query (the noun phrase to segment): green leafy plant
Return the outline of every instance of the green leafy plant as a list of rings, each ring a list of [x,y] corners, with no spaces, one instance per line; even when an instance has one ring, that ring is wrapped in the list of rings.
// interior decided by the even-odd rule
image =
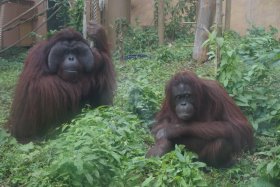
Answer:
[[[192,37],[195,29],[194,28],[194,24],[191,22],[195,22],[196,14],[196,8],[197,2],[194,0],[179,0],[176,5],[172,5],[171,1],[166,2],[166,17],[171,19],[167,21],[165,30],[165,34],[167,38],[173,41],[174,40],[179,38],[183,39],[185,38]]]
[[[176,39],[185,39],[193,36],[194,28],[192,23],[195,22],[196,12],[196,8],[197,2],[194,0],[180,0],[175,3],[168,0],[165,0],[164,3],[165,7],[164,8],[165,15],[164,15],[166,20],[165,23],[165,37],[169,40],[173,41]],[[155,9],[154,10],[154,20],[156,26],[158,23],[158,1],[156,0],[154,4]],[[185,23],[187,22],[188,24]]]
[[[267,31],[262,27],[257,27],[253,26],[249,31],[248,29],[248,34],[246,37],[242,38],[241,44],[238,50],[238,52],[242,58],[242,59],[248,63],[253,63],[256,61],[262,62],[261,61],[266,59],[266,61],[268,61],[267,57],[270,57],[272,55],[271,52],[278,48],[279,49],[279,43],[276,38],[277,36],[278,31],[276,28],[270,27],[268,31]],[[279,50],[278,53],[277,54],[279,55]]]
[[[69,21],[68,25],[74,28],[78,31],[82,32],[83,22],[82,24],[83,18],[84,4],[84,0],[75,0],[75,2],[74,2],[69,10]]]
[[[139,143],[146,139],[150,140],[145,128],[141,127],[142,123],[134,116],[118,108],[101,107],[93,110],[87,110],[82,114],[71,122],[71,126],[66,124],[50,134],[49,139],[60,131],[60,135],[48,143],[34,146],[32,143],[24,145],[17,144],[14,151],[17,152],[17,159],[4,157],[13,154],[9,151],[3,155],[5,162],[1,162],[0,167],[3,174],[1,178],[6,180],[10,178],[10,183],[15,185],[34,186],[64,185],[77,186],[90,186],[94,185],[99,186],[116,186],[115,183],[122,183],[118,176],[122,174],[124,162],[128,162],[130,159],[139,155],[144,155],[145,147],[145,143]],[[9,148],[8,146],[0,147],[1,152]]]
[[[5,186],[111,186],[117,187],[130,186],[266,186],[272,186],[275,180],[275,187],[279,182],[279,133],[279,75],[279,41],[273,39],[269,42],[255,44],[262,40],[256,39],[251,35],[242,37],[232,32],[226,32],[223,38],[217,38],[213,32],[210,38],[214,45],[210,47],[215,61],[215,45],[221,46],[222,54],[222,61],[216,75],[213,70],[214,64],[209,62],[202,65],[191,63],[192,48],[186,47],[186,40],[176,40],[171,44],[150,50],[150,46],[138,45],[141,49],[133,48],[132,53],[144,51],[148,53],[150,57],[133,60],[128,60],[123,63],[115,63],[117,74],[118,87],[115,94],[114,106],[93,109],[85,108],[83,112],[71,121],[52,131],[40,141],[23,145],[16,142],[4,129],[0,128],[0,185]],[[164,97],[164,87],[166,82],[175,73],[185,68],[194,70],[201,76],[211,78],[217,77],[222,83],[241,108],[258,130],[256,134],[256,150],[252,153],[245,153],[241,156],[237,155],[237,162],[233,167],[224,169],[215,169],[198,162],[196,155],[188,152],[181,146],[160,158],[145,158],[145,154],[154,141],[148,128],[151,122],[150,118],[159,108]],[[17,78],[23,66],[20,62],[27,53],[15,52],[0,57],[0,126],[6,122]],[[271,49],[259,55],[258,50],[264,50],[268,44]],[[244,43],[247,37],[252,37],[251,43]],[[253,31],[257,38],[260,31]],[[149,35],[142,35],[143,42]],[[249,57],[247,51],[254,51]],[[252,61],[244,60],[246,55]],[[271,37],[266,32],[264,37]],[[133,44],[132,37],[129,45]]]
[[[146,179],[142,182],[141,186],[156,186],[160,187],[171,186],[179,186],[183,187],[192,186],[207,186],[207,184],[200,169],[206,166],[204,163],[194,161],[197,157],[193,153],[187,152],[184,150],[183,146],[176,146],[175,151],[169,153],[165,155],[160,159],[154,158],[147,159],[139,157],[133,159],[133,164],[128,166],[128,176],[132,176],[129,179],[129,183],[136,184],[144,179]]]
[[[128,27],[124,38],[124,49],[127,55],[128,54],[133,54],[142,53],[146,51],[155,49],[158,45],[158,38],[157,33],[154,27],[147,27],[143,28],[139,26],[135,26],[137,27]]]
[[[261,175],[273,184],[277,185],[280,181],[280,146],[276,146],[267,151],[263,152],[259,152],[258,155],[264,156],[267,157],[266,161],[261,163],[260,164],[257,169],[261,174]]]
[[[159,48],[158,48],[156,52],[156,59],[161,62],[164,63],[173,63],[171,62],[175,61],[175,55],[171,48],[167,46],[163,46]]]
[[[169,63],[171,64],[175,62],[182,62],[187,63],[184,61],[187,61],[191,58],[192,52],[191,50],[186,50],[187,46],[186,47],[185,41],[178,41],[175,43],[164,46],[161,46],[157,48],[153,54],[157,61],[161,63]]]
[[[7,52],[1,54],[0,61],[0,104],[0,127],[1,129],[1,124],[5,123],[7,115],[8,115],[10,109],[10,105],[12,101],[11,96],[12,96],[17,79],[23,65],[24,58],[26,57],[26,49],[13,48],[6,51]]]
[[[279,70],[272,64],[279,59],[279,50],[275,48],[276,42],[270,38],[276,33],[272,32],[264,36],[270,39],[259,40],[254,37],[260,38],[259,36],[251,35],[246,36],[243,40],[239,39],[240,43],[237,46],[238,36],[231,33],[225,33],[224,38],[222,39],[216,38],[215,31],[213,31],[214,35],[211,32],[208,42],[213,43],[209,45],[211,50],[209,54],[211,58],[216,59],[215,46],[219,45],[221,49],[221,63],[218,68],[217,78],[223,85],[248,117],[255,129],[262,130],[272,126],[278,124],[279,120],[280,104],[278,99],[279,89],[274,89],[279,87],[279,79],[276,75]],[[259,55],[258,50],[263,50],[263,48],[271,48],[271,44],[275,49],[266,51],[263,55]],[[249,55],[248,51],[253,51],[257,50]]]
[[[152,121],[155,116],[155,113],[159,110],[158,105],[159,107],[158,103],[160,103],[159,98],[149,87],[133,86],[129,92],[129,98],[128,103],[129,111],[133,112],[133,113],[138,115],[140,119],[147,121],[147,122]]]
[[[63,20],[64,26],[69,26],[81,32],[82,30],[83,13],[84,7],[84,1],[82,0],[75,0],[70,2],[67,0],[50,0],[54,3],[55,3],[54,7],[61,7],[57,14],[56,13],[56,18],[59,20]]]

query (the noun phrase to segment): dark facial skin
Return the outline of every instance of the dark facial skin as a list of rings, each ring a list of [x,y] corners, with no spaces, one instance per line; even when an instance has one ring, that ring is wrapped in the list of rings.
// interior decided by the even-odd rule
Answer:
[[[194,103],[194,96],[191,88],[189,85],[182,83],[181,83],[178,85],[173,87],[172,92],[175,110],[176,114],[178,118],[184,121],[189,121],[193,116],[195,112]]]
[[[61,41],[59,42],[58,42],[52,47],[48,56],[48,65],[50,72],[55,73],[57,73],[63,80],[71,82],[76,82],[78,79],[80,74],[86,72],[91,72],[94,62],[94,58],[91,50],[89,46],[86,44],[80,41]]]

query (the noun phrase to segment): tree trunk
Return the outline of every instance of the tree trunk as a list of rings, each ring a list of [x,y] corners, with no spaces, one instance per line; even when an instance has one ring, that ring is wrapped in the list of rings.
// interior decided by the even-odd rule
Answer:
[[[197,22],[199,11],[200,4],[200,0],[197,0],[196,3],[196,19],[195,17],[196,21]]]
[[[225,30],[229,30],[230,28],[231,13],[231,0],[226,0],[226,4],[225,17]]]
[[[165,30],[164,25],[165,20],[164,17],[164,0],[159,0],[158,3],[158,31],[159,43],[160,45],[164,43],[164,28]]]
[[[222,26],[223,14],[222,10],[223,8],[222,4],[222,0],[216,0],[216,18],[217,34],[217,38],[222,37]],[[216,53],[216,72],[217,72],[219,65],[221,61],[221,54],[220,49],[221,47],[218,42],[217,44]]]
[[[87,36],[87,7],[86,9],[88,1],[89,0],[85,0],[84,3],[83,19],[83,37],[86,38]]]
[[[199,62],[199,63],[204,62],[207,60],[207,48],[201,45],[208,39],[208,35],[210,28],[211,27],[213,23],[216,10],[216,1],[214,0],[200,0],[199,5],[199,10],[195,35],[194,47],[193,52],[193,59],[194,59]]]

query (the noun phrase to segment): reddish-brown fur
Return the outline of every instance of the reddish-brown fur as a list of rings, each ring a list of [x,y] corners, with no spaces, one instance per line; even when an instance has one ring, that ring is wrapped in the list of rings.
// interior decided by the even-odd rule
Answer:
[[[80,111],[81,107],[85,104],[89,104],[95,107],[101,105],[108,105],[112,104],[113,94],[115,87],[115,74],[104,29],[99,25],[94,24],[95,30],[91,36],[95,42],[95,48],[92,49],[95,63],[93,68],[93,72],[84,74],[79,80],[79,82],[74,83],[65,81],[56,74],[51,74],[48,69],[47,63],[48,55],[52,46],[59,41],[64,40],[75,40],[84,42],[88,45],[85,39],[77,32],[71,29],[64,29],[48,40],[43,41],[32,48],[29,52],[17,85],[9,119],[7,125],[12,135],[22,142],[27,142],[43,134],[51,127],[59,124],[68,120]]]
[[[226,166],[230,164],[233,156],[245,149],[250,149],[253,145],[253,132],[252,127],[241,111],[231,98],[226,92],[223,87],[219,85],[216,81],[200,79],[193,72],[185,71],[176,74],[167,85],[165,90],[166,96],[161,109],[156,119],[157,122],[151,132],[156,135],[159,130],[164,129],[166,134],[164,139],[160,138],[156,140],[156,144],[149,151],[147,155],[150,156],[160,156],[170,151],[174,148],[174,144],[184,144],[186,148],[197,153],[200,159],[210,165],[218,167]],[[173,104],[172,93],[172,88],[180,83],[187,83],[193,89],[195,100],[195,114],[191,120],[187,122],[181,121],[176,115]]]

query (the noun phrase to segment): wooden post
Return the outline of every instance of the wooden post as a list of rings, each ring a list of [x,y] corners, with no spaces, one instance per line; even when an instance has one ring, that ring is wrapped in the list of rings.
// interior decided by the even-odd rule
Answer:
[[[83,31],[82,29],[83,33],[83,37],[86,38],[87,36],[87,20],[88,22],[87,17],[87,4],[89,0],[85,0],[84,3],[83,19]]]
[[[161,46],[164,42],[164,29],[165,31],[164,25],[165,21],[164,16],[164,0],[159,0],[158,3],[158,29],[157,27],[158,31],[159,43]]]
[[[197,22],[199,11],[200,4],[200,0],[197,0],[196,3],[196,17],[195,21]]]
[[[230,28],[231,14],[231,0],[226,0],[225,16],[225,30],[229,30]]]
[[[222,22],[223,18],[222,20],[223,16],[222,7],[223,7],[222,4],[222,0],[216,0],[216,16],[217,32],[217,37],[221,37],[222,35]]]
[[[208,34],[211,26],[212,26],[216,10],[216,1],[214,0],[200,0],[199,5],[199,11],[198,15],[196,28],[194,45],[193,54],[193,59],[199,62],[199,63],[204,62],[207,60],[207,48],[201,45],[208,39]]]
[[[217,38],[222,37],[222,21],[223,15],[222,11],[223,7],[222,4],[222,0],[216,0],[216,24],[217,36],[216,36]],[[216,53],[216,74],[218,69],[218,68],[221,61],[221,54],[220,49],[221,47],[218,42],[217,44]]]
[[[93,12],[93,21],[94,19],[97,23],[101,24],[101,14],[99,6],[99,4],[98,0],[93,0],[92,4],[93,3],[92,7],[93,6],[92,10]]]
[[[3,39],[4,41],[3,36],[3,30],[2,32],[3,28],[3,26],[4,18],[3,20],[4,16],[4,6],[0,6],[0,52],[3,47],[4,49],[3,44],[4,43]]]

